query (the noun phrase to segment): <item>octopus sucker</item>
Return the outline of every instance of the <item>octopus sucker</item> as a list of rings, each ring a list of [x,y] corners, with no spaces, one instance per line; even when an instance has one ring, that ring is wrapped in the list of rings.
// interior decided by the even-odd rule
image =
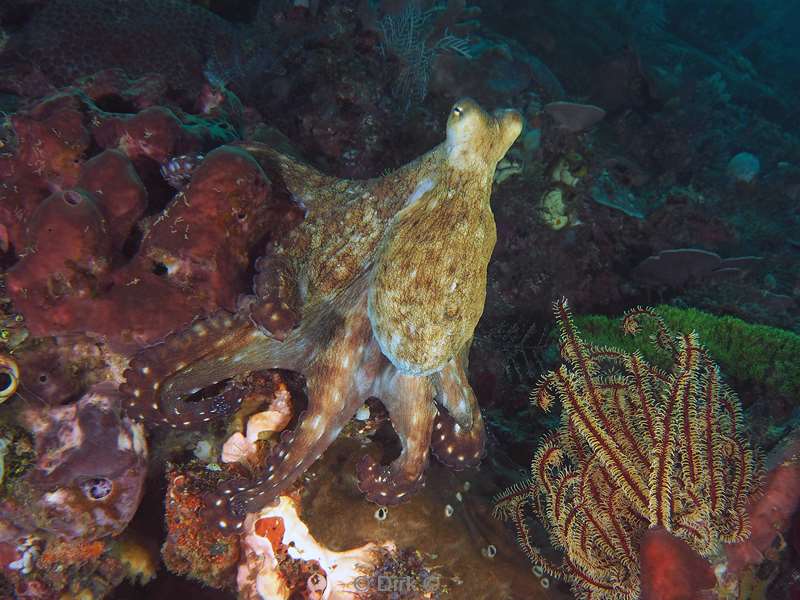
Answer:
[[[437,393],[438,412],[435,424],[436,435],[432,436],[431,443],[434,454],[440,461],[451,468],[459,470],[474,466],[479,463],[485,452],[485,438],[481,412],[474,393],[467,381],[466,364],[466,356],[463,354],[452,359],[447,366],[433,377]]]
[[[400,503],[403,498],[417,490],[423,483],[423,477],[428,458],[431,438],[436,411],[433,401],[433,387],[428,379],[403,374],[387,365],[387,372],[380,389],[376,390],[388,412],[392,424],[402,444],[401,455],[388,466],[381,466],[371,456],[365,456],[358,468],[358,486],[369,500],[384,506]]]
[[[457,469],[477,464],[483,454],[484,432],[479,408],[467,379],[465,358],[485,302],[487,266],[497,237],[489,201],[495,167],[522,130],[522,117],[510,109],[489,114],[471,99],[456,102],[448,117],[446,140],[419,158],[379,178],[358,181],[336,179],[262,144],[244,143],[237,146],[257,160],[273,187],[305,208],[305,221],[269,246],[266,255],[257,261],[252,293],[241,298],[235,315],[217,313],[134,358],[122,389],[128,394],[130,414],[175,427],[194,427],[233,410],[238,396],[232,379],[250,371],[277,368],[295,370],[306,376],[309,406],[295,430],[286,434],[252,481],[222,483],[218,494],[209,495],[206,512],[209,521],[228,531],[239,528],[245,515],[271,503],[301,475],[324,451],[369,396],[383,400],[402,447],[401,455],[386,467],[366,456],[358,467],[358,484],[369,500],[384,505],[400,502],[424,484],[424,473],[431,449],[444,463]],[[190,396],[223,384],[227,387],[212,397],[188,402]]]
[[[235,348],[234,342],[241,339],[246,322],[240,318],[220,313],[193,323],[189,329],[169,336],[161,343],[137,355],[124,373],[125,381],[120,387],[121,391],[134,399],[129,404],[138,408],[130,411],[133,418],[153,421],[184,428],[197,427],[207,415],[220,412],[214,405],[220,401],[217,397],[202,398],[192,402],[180,401],[181,394],[188,396],[209,384],[195,385],[191,376],[198,369],[207,376],[209,370],[200,368],[208,359],[217,360],[205,337],[217,338],[216,342],[230,350]],[[230,409],[221,411],[228,415]]]

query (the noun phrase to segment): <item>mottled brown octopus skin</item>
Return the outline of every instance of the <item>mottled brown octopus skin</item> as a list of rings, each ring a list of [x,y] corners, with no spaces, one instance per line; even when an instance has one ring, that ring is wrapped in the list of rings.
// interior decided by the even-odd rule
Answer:
[[[241,145],[257,159],[272,181],[306,207],[305,221],[272,247],[268,256],[259,261],[253,295],[243,299],[236,314],[219,313],[141,353],[132,361],[122,388],[129,396],[128,411],[135,417],[176,427],[193,427],[234,410],[240,400],[234,388],[223,383],[252,370],[279,368],[302,372],[306,377],[309,402],[294,431],[285,433],[255,481],[227,482],[209,502],[208,515],[224,529],[237,530],[247,512],[257,511],[287,489],[324,451],[367,398],[381,398],[403,446],[400,456],[386,467],[366,456],[358,469],[359,486],[368,499],[382,505],[397,504],[421,485],[429,450],[453,469],[476,465],[483,453],[484,437],[479,407],[467,380],[466,360],[473,331],[484,308],[487,265],[497,236],[489,202],[495,166],[521,131],[521,116],[514,111],[484,112],[473,100],[456,102],[449,116],[446,141],[409,164],[381,178],[362,181],[336,180],[258,143]],[[188,396],[222,383],[221,392],[188,402]]]

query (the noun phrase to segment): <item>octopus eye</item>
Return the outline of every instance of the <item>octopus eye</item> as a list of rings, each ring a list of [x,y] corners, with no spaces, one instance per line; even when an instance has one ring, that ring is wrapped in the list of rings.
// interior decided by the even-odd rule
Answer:
[[[455,116],[461,116],[463,112],[463,109],[459,106],[455,106],[452,110],[452,114]]]
[[[5,356],[0,356],[0,404],[14,394],[17,388],[19,381],[19,370],[16,362],[11,357]]]
[[[103,477],[86,480],[81,486],[83,492],[89,499],[97,501],[102,500],[111,494],[113,487],[113,481]]]

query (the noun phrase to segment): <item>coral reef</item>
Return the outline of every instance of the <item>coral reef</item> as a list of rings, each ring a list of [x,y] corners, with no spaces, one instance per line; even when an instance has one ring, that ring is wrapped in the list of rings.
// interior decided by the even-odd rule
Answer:
[[[690,284],[715,280],[720,281],[741,278],[750,270],[761,262],[763,258],[753,256],[722,258],[715,253],[692,248],[662,250],[658,255],[650,256],[640,263],[631,273],[634,278],[648,285],[677,289],[684,288]]]
[[[726,550],[726,567],[729,573],[735,574],[750,566],[760,566],[766,556],[781,542],[776,543],[790,527],[790,521],[800,507],[800,432],[794,431],[768,458],[766,465],[769,470],[761,495],[750,499],[747,509],[750,517],[752,534],[749,538],[737,544],[727,545]]]
[[[561,334],[561,355],[567,364],[546,374],[530,396],[540,408],[549,409],[558,398],[561,402],[563,426],[540,446],[533,459],[531,480],[511,488],[497,498],[497,513],[514,521],[522,547],[530,559],[549,573],[571,582],[576,595],[601,598],[685,598],[717,584],[710,563],[701,557],[712,557],[722,542],[733,543],[746,540],[751,533],[746,503],[759,482],[759,465],[744,435],[741,408],[738,398],[721,380],[719,370],[693,333],[673,336],[656,314],[645,309],[632,309],[623,320],[623,331],[636,335],[645,319],[657,319],[656,344],[671,355],[672,367],[666,372],[647,364],[639,354],[628,354],[614,348],[586,344],[575,327],[565,299],[554,303]],[[532,542],[524,513],[530,505],[546,524],[553,544],[564,551],[564,563],[558,566],[545,558]]]
[[[358,580],[366,598],[381,598],[394,591],[378,584],[377,576],[384,575],[398,593],[406,589],[408,598],[426,597],[422,592],[429,592],[432,598],[463,597],[508,599],[555,600],[568,597],[565,591],[534,573],[502,523],[491,518],[490,498],[497,485],[497,467],[486,463],[478,470],[454,472],[443,465],[431,463],[427,485],[405,503],[390,507],[379,507],[363,502],[353,502],[351,472],[358,463],[363,444],[357,436],[339,438],[322,458],[305,476],[301,516],[315,538],[324,546],[340,551],[358,547],[368,542],[388,541],[398,548],[397,552],[385,555],[374,571],[367,574],[370,581]],[[423,568],[437,577],[427,579],[429,588],[423,588]],[[334,519],[330,515],[347,514],[347,519]],[[380,448],[372,443],[369,452],[380,452]],[[417,580],[421,587],[412,587]]]
[[[322,453],[368,396],[381,397],[403,444],[403,452],[388,469],[366,457],[359,469],[359,485],[369,499],[384,505],[397,503],[420,486],[430,446],[441,460],[456,469],[475,464],[483,453],[483,428],[475,398],[466,381],[465,360],[469,342],[484,305],[486,266],[496,237],[488,201],[495,166],[521,131],[520,115],[511,110],[488,115],[473,100],[461,100],[449,112],[447,140],[412,163],[384,177],[362,182],[338,181],[260,145],[245,146],[302,201],[308,212],[306,220],[258,264],[253,296],[243,299],[237,315],[217,314],[135,357],[124,377],[129,411],[140,418],[182,427],[200,425],[241,398],[220,393],[187,403],[186,397],[235,375],[265,368],[285,368],[306,373],[309,409],[293,433],[284,437],[255,482],[226,484],[210,505],[220,528],[239,529],[247,512],[257,511],[281,493]],[[436,389],[438,408],[432,400]]]
[[[2,489],[3,499],[0,514],[0,573],[9,587],[9,597],[29,598],[86,597],[105,597],[125,579],[144,583],[155,575],[155,565],[150,551],[125,531],[138,507],[142,495],[147,464],[147,449],[143,428],[121,415],[120,396],[115,384],[106,382],[94,386],[76,402],[63,407],[35,406],[25,408],[13,423],[3,414],[0,433],[4,448]]]
[[[90,541],[29,537],[18,544],[0,541],[0,554],[2,561],[0,572],[9,586],[0,590],[10,598],[100,598],[108,596],[123,580],[146,582],[154,576],[155,570],[152,559],[144,548],[134,540],[124,537]]]
[[[234,29],[229,23],[209,12],[191,4],[178,1],[147,0],[132,6],[123,1],[90,0],[77,4],[62,0],[48,1],[30,22],[12,50],[25,56],[28,70],[43,74],[51,85],[59,86],[71,83],[76,78],[108,68],[122,66],[131,77],[153,72],[163,73],[177,92],[198,90],[203,79],[203,70],[212,51],[222,54],[232,47]],[[61,48],[59,52],[47,51],[54,47]]]
[[[575,575],[661,600],[681,596],[776,599],[798,595],[797,339],[800,328],[800,146],[796,86],[800,53],[794,8],[775,0],[705,3],[690,0],[517,2],[446,0],[5,0],[0,3],[0,598],[98,598],[161,597],[419,598],[564,598]],[[516,480],[559,415],[529,415],[529,388],[544,372],[562,406],[560,431],[544,443],[567,471],[534,468],[534,480],[566,489],[560,497],[528,487],[510,492],[506,508],[539,511],[544,527],[517,518],[517,526],[552,564],[559,564],[546,536],[567,548],[557,576],[528,561],[510,539],[512,528],[488,516],[489,497]],[[723,489],[731,504],[713,513],[715,467],[730,484],[748,466],[747,444],[729,434],[746,423],[767,456],[763,495]],[[639,304],[658,305],[653,313],[674,331],[696,331],[675,344],[652,318],[636,318],[640,335],[623,335],[612,316]],[[585,337],[571,346],[553,340],[551,302],[566,295],[578,316],[564,327]],[[670,386],[686,391],[685,420],[667,422]],[[715,427],[691,428],[716,382]],[[691,451],[709,452],[701,430],[716,443],[711,465],[692,466]],[[736,518],[749,521],[748,539],[722,544]],[[604,424],[597,434],[579,427],[581,413]],[[153,577],[160,542],[165,567],[146,588],[133,588]],[[629,408],[652,408],[650,427]],[[359,570],[342,571],[349,556],[359,556]],[[649,502],[670,487],[672,504]],[[487,115],[477,105],[520,111]],[[664,465],[665,478],[652,482],[653,465]],[[563,402],[571,390],[584,404]],[[661,346],[642,342],[652,332]]]
[[[320,545],[309,532],[308,528],[300,519],[296,503],[286,496],[281,496],[277,507],[267,507],[249,517],[243,533],[243,544],[244,560],[240,566],[237,577],[240,598],[267,600],[289,599],[292,593],[305,586],[308,597],[318,597],[320,592],[325,591],[325,597],[334,599],[352,597],[352,593],[359,590],[358,581],[373,571],[380,558],[380,548],[390,552],[393,548],[387,544],[381,545],[373,543],[341,552],[333,551]]]
[[[5,400],[14,395],[18,387],[20,378],[19,375],[19,367],[16,361],[13,357],[6,355],[0,355],[0,403],[4,402]]]
[[[386,2],[379,4],[379,11],[368,2],[363,3],[363,20],[369,28],[376,29],[380,36],[381,42],[380,51],[385,56],[390,55],[398,61],[399,69],[391,93],[404,103],[404,110],[408,110],[426,97],[433,63],[439,54],[450,51],[469,59],[472,55],[467,37],[470,17],[480,13],[480,8],[466,8],[465,3],[451,2],[444,4],[437,1],[415,2],[393,4]]]

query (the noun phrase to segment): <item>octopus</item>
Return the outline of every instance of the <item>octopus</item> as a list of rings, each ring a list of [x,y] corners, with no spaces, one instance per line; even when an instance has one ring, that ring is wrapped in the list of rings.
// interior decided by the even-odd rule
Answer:
[[[381,399],[401,444],[401,454],[387,466],[371,456],[362,457],[357,470],[358,486],[368,500],[384,506],[400,503],[422,485],[430,450],[444,464],[457,470],[477,465],[484,454],[484,430],[480,410],[467,378],[467,357],[474,330],[485,306],[488,263],[496,241],[496,228],[489,202],[495,168],[522,130],[521,114],[508,108],[490,114],[469,98],[455,103],[448,116],[445,140],[427,153],[383,177],[366,180],[339,180],[260,143],[242,143],[242,147],[254,156],[275,186],[305,208],[304,222],[270,246],[266,255],[256,261],[252,294],[241,297],[235,313],[218,312],[134,356],[121,389],[128,397],[127,410],[134,418],[175,427],[195,427],[236,410],[242,398],[235,379],[258,369],[288,369],[305,375],[308,405],[292,431],[285,431],[261,470],[251,478],[224,482],[208,500],[209,517],[223,530],[240,531],[244,518],[276,500],[320,456],[369,397]]]

